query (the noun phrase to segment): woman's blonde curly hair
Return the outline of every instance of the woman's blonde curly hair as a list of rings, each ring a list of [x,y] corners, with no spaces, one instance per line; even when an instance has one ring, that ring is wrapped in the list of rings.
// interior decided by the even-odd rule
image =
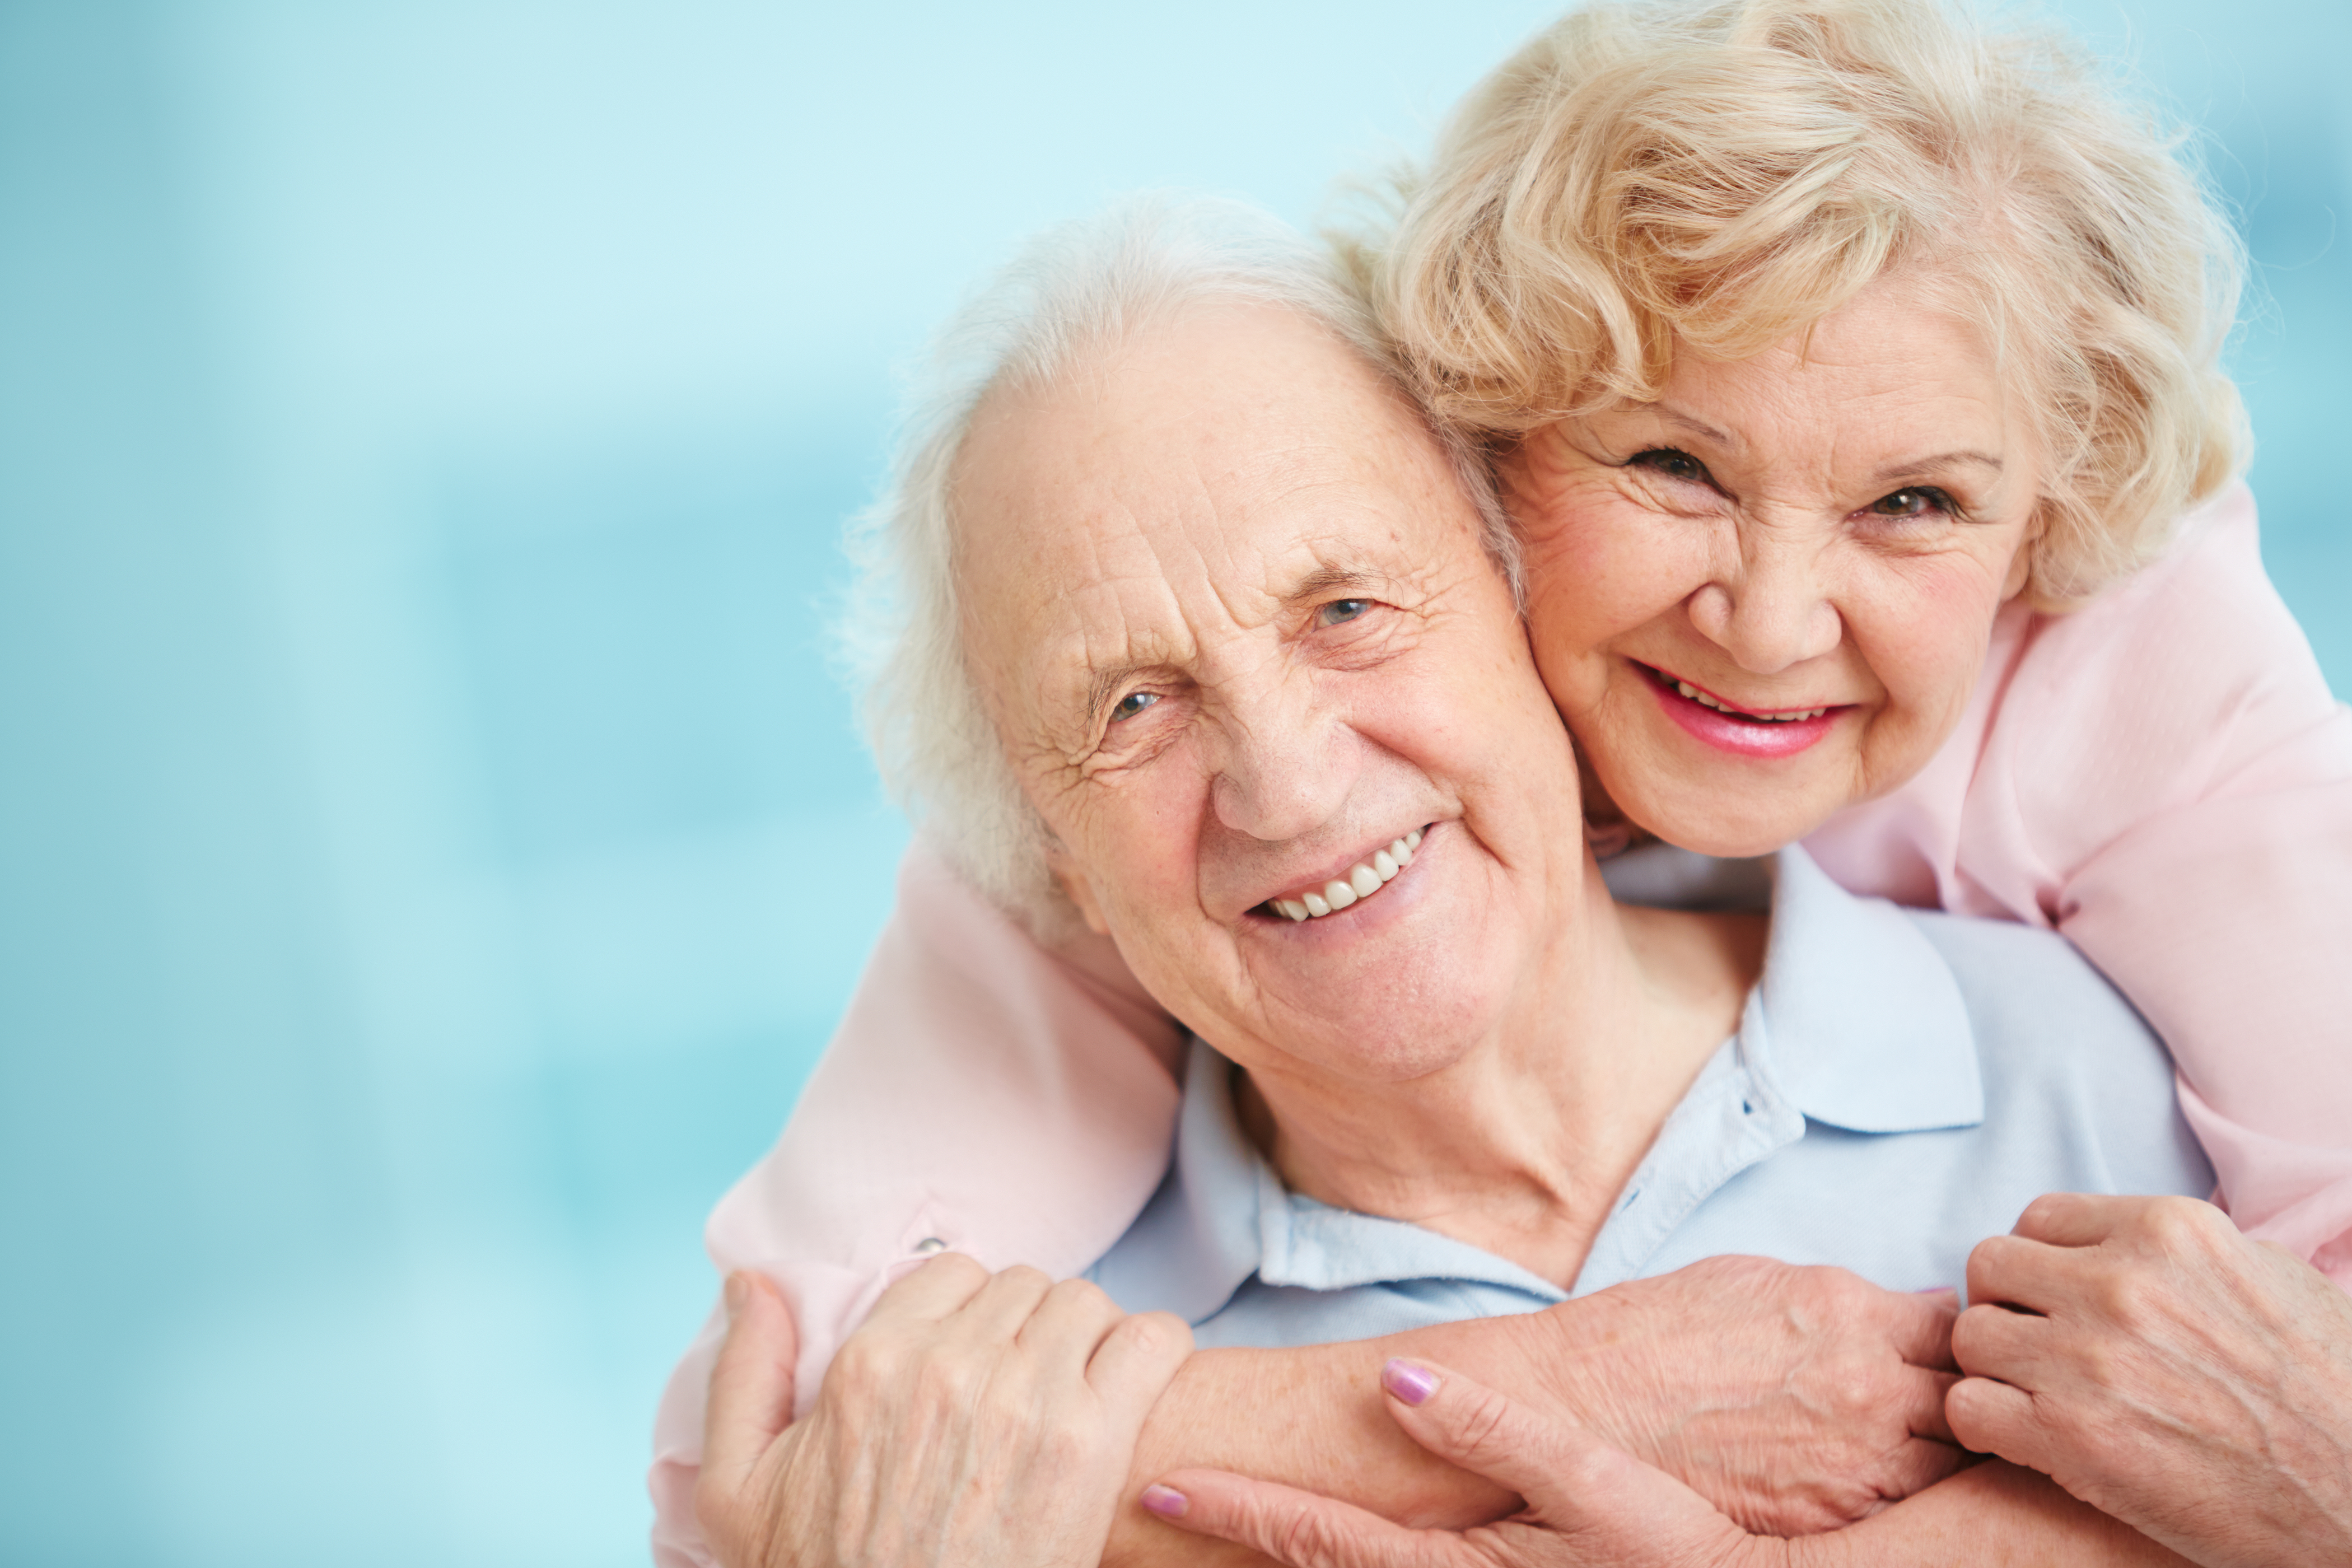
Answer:
[[[2063,37],[1992,29],[1941,0],[1736,0],[1704,5],[1621,0],[1570,14],[1490,75],[1454,113],[1427,167],[1401,181],[1392,226],[1357,247],[1356,259],[1402,360],[1439,417],[1496,447],[1562,416],[1660,395],[1677,351],[1736,360],[1807,328],[1890,271],[1915,273],[1980,331],[2034,412],[2050,458],[2028,593],[2045,608],[2074,603],[2158,553],[2179,514],[2236,476],[2248,452],[2242,405],[2220,363],[2243,272],[2238,238],[2179,156],[2182,140],[2135,108]]]

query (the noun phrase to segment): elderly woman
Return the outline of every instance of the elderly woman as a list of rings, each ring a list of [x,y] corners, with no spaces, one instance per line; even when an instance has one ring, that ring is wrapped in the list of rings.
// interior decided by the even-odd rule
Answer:
[[[2044,614],[2154,552],[2180,507],[2229,475],[2236,405],[2212,357],[2228,319],[2227,247],[2155,139],[2058,60],[1949,23],[1929,5],[1853,3],[1612,9],[1570,19],[1473,96],[1377,268],[1388,321],[1423,393],[1496,450],[1528,559],[1531,630],[1552,696],[1632,826],[1699,849],[1758,851],[1809,830],[1822,864],[1850,888],[2060,926],[2092,952],[2165,1033],[2198,1090],[2183,1100],[2241,1219],[2325,1261],[2348,1210],[2340,976],[2299,956],[2347,919],[2346,723],[2260,576],[2242,492],[2228,495],[2156,567],[2074,615]],[[713,1219],[713,1250],[784,1279],[805,1331],[802,1394],[898,1260],[945,1244],[1066,1272],[1106,1247],[1160,1178],[1174,1032],[1082,941],[1051,958],[918,867],[896,931],[777,1154]],[[1979,1262],[1990,1294],[2082,1310],[2198,1252],[2212,1290],[2134,1289],[2180,1304],[2173,1322],[2130,1324],[2147,1343],[2195,1343],[2198,1320],[2255,1301],[2275,1313],[2305,1282],[2216,1226],[2157,1207],[2106,1213],[2098,1229],[2051,1225]],[[2013,1342],[1967,1332],[1963,1356],[2067,1415],[2028,1430],[1979,1391],[1953,1407],[1978,1438],[2119,1499],[2151,1472],[2220,1507],[2246,1493],[2228,1464],[2149,1465],[2146,1447],[2098,1444],[2100,1399],[2035,1387]],[[1003,824],[933,818],[960,868],[1012,908],[1037,890],[992,850]],[[691,1480],[691,1441],[675,1438],[656,1483],[671,1518]],[[673,1386],[667,1429],[690,1434],[704,1361],[689,1358]],[[2166,1412],[2150,1432],[2199,1420],[2146,1385],[2107,1396]],[[2243,1405],[2221,1357],[2202,1409]],[[1991,369],[1954,376],[1956,331]],[[1319,893],[1287,910],[1319,921],[1339,903]]]
[[[836,1455],[835,1466],[787,1473],[758,1561],[858,1561],[881,1518],[916,1542],[964,1532],[992,1544],[971,1561],[1091,1561],[1170,1344],[1276,1345],[1362,1338],[1439,1320],[1508,1314],[1735,1247],[1830,1258],[1872,1278],[1951,1278],[1979,1237],[2046,1187],[2195,1194],[2210,1173],[2171,1108],[2169,1066],[2144,1023],[2062,939],[2011,924],[1909,914],[1844,893],[1792,848],[1772,866],[1769,913],[1619,905],[1583,841],[1575,757],[1529,655],[1494,533],[1416,413],[1306,280],[1197,260],[1198,246],[1122,225],[1057,259],[941,476],[928,527],[901,538],[911,582],[953,585],[953,622],[912,614],[906,638],[948,676],[928,691],[934,734],[981,716],[1003,760],[1006,816],[1034,823],[1024,847],[1159,999],[1194,1026],[1174,1167],[1156,1198],[1091,1272],[1121,1308],[1174,1314],[1123,1323],[1084,1289],[928,1269],[879,1310],[887,1350],[845,1352],[810,1419],[770,1446]],[[2160,1550],[2013,1471],[1964,1475],[1853,1529],[1854,1548],[1893,1562],[1969,1510],[1984,1537],[2157,1561]],[[1041,1468],[1073,1519],[1026,1540],[992,1493],[1034,1494]],[[902,1322],[953,1319],[952,1332],[905,1342]],[[1715,883],[1685,901],[1740,903],[1739,889]],[[1284,908],[1313,897],[1334,913],[1301,921]]]

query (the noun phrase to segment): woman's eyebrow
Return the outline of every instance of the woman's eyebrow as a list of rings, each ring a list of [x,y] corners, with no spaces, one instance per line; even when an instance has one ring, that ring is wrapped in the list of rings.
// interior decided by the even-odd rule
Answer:
[[[1884,467],[1877,471],[1873,482],[1882,483],[1957,466],[1979,467],[1997,474],[2002,470],[2004,465],[1999,458],[1975,450],[1959,450],[1929,457],[1908,459]]]

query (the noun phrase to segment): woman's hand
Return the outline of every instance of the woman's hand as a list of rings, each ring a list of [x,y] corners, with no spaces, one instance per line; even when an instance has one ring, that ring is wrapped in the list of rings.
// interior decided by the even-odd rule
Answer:
[[[2213,1206],[2189,1199],[2052,1194],[2031,1205],[2011,1236],[1981,1243],[1969,1263],[1970,1306],[1955,1329],[1954,1350],[1969,1377],[1948,1395],[1949,1421],[1963,1443],[2049,1475],[2067,1491],[2208,1567],[2291,1563],[2352,1563],[2352,1298],[2281,1247],[2248,1240]]]
[[[1410,1436],[1438,1457],[1508,1487],[1526,1500],[1526,1509],[1508,1520],[1463,1531],[1406,1529],[1371,1512],[1308,1492],[1213,1470],[1178,1470],[1143,1492],[1143,1506],[1181,1529],[1244,1544],[1293,1568],[1679,1568],[1700,1563],[1714,1568],[1779,1568],[1790,1560],[1790,1542],[1748,1535],[1685,1485],[1571,1426],[1541,1416],[1456,1372],[1402,1360],[1390,1362],[1381,1373],[1391,1414]]]
[[[738,1273],[727,1283],[730,1326],[713,1371],[695,1513],[726,1568],[897,1568],[949,1563],[1017,1563],[1025,1568],[1094,1568],[1103,1551],[1145,1415],[1191,1350],[1190,1328],[1164,1312],[1125,1317],[1097,1286],[1016,1268],[992,1277],[972,1259],[946,1253],[892,1286],[833,1361],[814,1411],[789,1427],[794,1334],[785,1305],[763,1279]]]

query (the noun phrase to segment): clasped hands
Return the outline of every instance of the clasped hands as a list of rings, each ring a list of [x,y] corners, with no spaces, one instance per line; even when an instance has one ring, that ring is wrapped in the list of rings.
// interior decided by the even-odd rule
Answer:
[[[2204,1564],[2352,1560],[2352,1300],[2291,1256],[2245,1241],[2217,1211],[2181,1199],[2046,1198],[1971,1260],[1967,1314],[1948,1296],[1895,1297],[1838,1271],[1723,1258],[1523,1318],[1464,1324],[1360,1349],[1355,1376],[1379,1380],[1388,1420],[1422,1450],[1490,1483],[1443,1501],[1330,1465],[1274,1479],[1183,1462],[1185,1432],[1281,1415],[1233,1405],[1277,1352],[1189,1352],[1190,1331],[1164,1314],[1126,1318],[1091,1286],[943,1257],[896,1285],[837,1358],[811,1415],[789,1427],[792,1324],[780,1299],[747,1276],[730,1283],[731,1330],[714,1377],[698,1514],[727,1568],[884,1568],[914,1562],[1040,1564],[1197,1560],[1212,1535],[1304,1568],[1827,1561],[1843,1555],[1897,1562],[1869,1530],[1827,1534],[1933,1485],[1963,1462],[1957,1442],[2050,1473],[2069,1492]],[[1153,1514],[1193,1535],[1192,1543],[1145,1521]],[[1235,1463],[1214,1443],[1194,1447],[1214,1463]],[[2010,1483],[1979,1469],[1984,1496]]]

